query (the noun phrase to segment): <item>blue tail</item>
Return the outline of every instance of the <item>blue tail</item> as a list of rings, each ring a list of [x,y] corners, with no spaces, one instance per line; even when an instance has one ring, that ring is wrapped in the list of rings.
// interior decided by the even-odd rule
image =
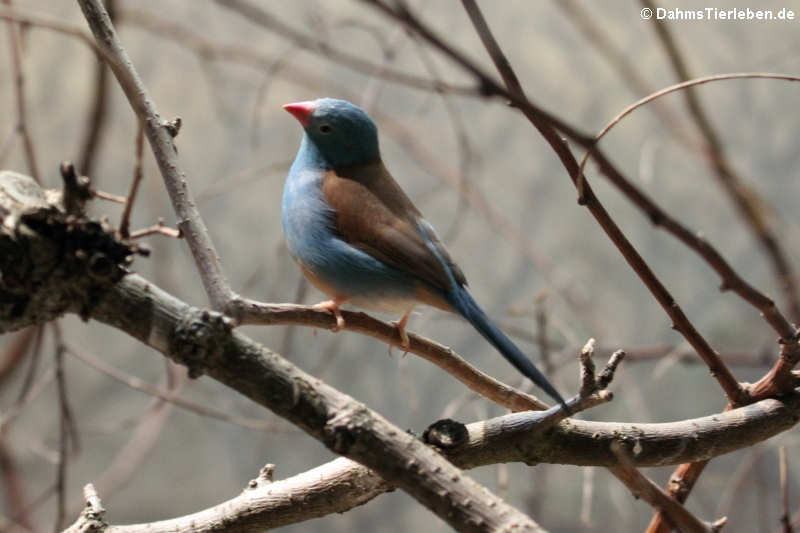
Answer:
[[[570,411],[562,397],[547,379],[509,338],[489,320],[487,316],[464,287],[459,286],[454,290],[450,291],[449,299],[454,308],[472,324],[478,332],[492,344],[513,366],[556,401],[568,412]]]

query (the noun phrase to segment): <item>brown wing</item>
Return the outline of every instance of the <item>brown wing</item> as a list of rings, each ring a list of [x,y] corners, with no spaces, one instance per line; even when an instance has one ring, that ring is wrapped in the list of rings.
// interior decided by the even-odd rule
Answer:
[[[397,268],[415,275],[432,286],[448,291],[451,286],[449,271],[458,284],[466,286],[466,280],[461,270],[452,260],[448,252],[433,230],[422,218],[421,214],[380,162],[343,168],[326,172],[322,188],[324,196],[336,213],[335,220],[338,231],[345,241],[378,259]],[[436,251],[432,252],[425,238]]]

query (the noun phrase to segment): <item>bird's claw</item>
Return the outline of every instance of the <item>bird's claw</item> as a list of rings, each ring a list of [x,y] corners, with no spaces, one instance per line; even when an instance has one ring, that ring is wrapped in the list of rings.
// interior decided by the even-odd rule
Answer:
[[[410,340],[406,330],[406,327],[410,316],[411,310],[409,310],[402,316],[400,320],[391,322],[397,330],[400,338],[400,345],[404,350],[404,355],[408,353],[408,349],[410,346]],[[391,346],[390,344],[389,353],[391,357]]]
[[[401,341],[400,346],[407,349],[410,345],[410,340],[405,328],[407,320],[400,320],[398,321],[393,321],[391,322],[396,328]]]
[[[339,306],[339,302],[332,300],[321,302],[312,306],[315,309],[327,310],[333,313],[336,320],[336,326],[331,330],[335,332],[340,330],[345,327],[345,321],[340,311]]]

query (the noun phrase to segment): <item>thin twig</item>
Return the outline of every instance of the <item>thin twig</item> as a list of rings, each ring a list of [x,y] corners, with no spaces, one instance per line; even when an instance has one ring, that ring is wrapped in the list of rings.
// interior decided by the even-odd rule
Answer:
[[[779,446],[779,471],[781,495],[782,509],[780,520],[783,525],[783,533],[793,533],[793,529],[790,518],[789,495],[788,466],[787,456],[785,446]]]
[[[478,95],[478,90],[473,86],[455,86],[430,80],[375,64],[333,47],[328,43],[313,36],[294,29],[283,23],[261,7],[243,0],[216,0],[217,4],[230,10],[240,15],[250,22],[263,27],[293,42],[299,46],[332,61],[336,62],[368,75],[379,76],[389,81],[422,90],[437,92],[441,90],[452,94],[469,95]]]
[[[395,10],[380,0],[363,0],[411,28],[478,79],[486,93],[506,98],[516,107],[537,127],[560,158],[577,187],[583,184],[579,179],[578,165],[568,148],[553,128],[563,132],[583,147],[594,148],[593,137],[580,132],[544,110],[533,105],[524,95],[517,78],[490,32],[475,2],[465,2],[465,8],[470,6],[478,32],[507,85],[503,87],[464,55],[445,42],[411,13],[401,3]],[[684,335],[723,386],[729,399],[742,402],[746,395],[713,349],[694,327],[666,289],[627,240],[593,194],[591,200],[586,200],[586,205],[632,267],[656,298],[672,320],[674,328]],[[638,200],[649,200],[623,177],[599,150],[595,156],[603,172],[627,195],[636,196]],[[710,246],[701,239],[693,237],[699,248]],[[634,202],[641,207],[648,202]]]
[[[635,204],[648,214],[653,223],[671,233],[691,249],[698,253],[718,274],[722,280],[721,290],[731,290],[760,311],[765,319],[781,337],[784,342],[793,338],[795,334],[794,328],[778,309],[773,300],[762,293],[739,276],[717,250],[698,234],[691,231],[674,218],[668,214],[621,176],[611,178]],[[585,166],[589,158],[596,155],[599,141],[616,125],[625,117],[638,108],[675,91],[686,90],[694,86],[719,81],[735,79],[776,79],[790,81],[800,81],[800,77],[766,73],[736,73],[704,77],[677,84],[658,91],[647,96],[627,107],[609,122],[595,138],[595,143],[586,153],[581,162],[579,172],[579,184],[583,183]]]
[[[229,415],[216,409],[198,404],[174,395],[175,392],[152,385],[135,376],[129,375],[117,369],[95,356],[70,344],[64,345],[69,353],[92,368],[133,389],[172,403],[181,408],[200,415],[220,420],[251,429],[274,432],[278,432],[287,429],[277,424],[257,419],[246,418]]]
[[[109,79],[109,68],[104,62],[100,61],[96,65],[93,91],[89,101],[92,105],[86,125],[77,166],[81,175],[94,176],[94,169],[100,145],[104,138],[104,133],[108,123],[109,114],[108,110],[110,86]],[[113,22],[116,18],[116,0],[106,0],[106,7]]]
[[[128,202],[125,197],[121,196],[95,189],[93,189],[92,192],[93,196],[105,200],[124,205]]]
[[[21,527],[33,532],[34,528],[25,489],[25,478],[20,474],[20,470],[5,435],[0,433],[0,478],[2,482],[5,503],[4,507],[7,511],[3,514],[8,514]],[[0,523],[8,521],[5,517],[0,518]]]
[[[409,332],[409,346],[403,346],[403,350],[417,355],[440,367],[474,391],[488,399],[513,411],[535,409],[539,410],[546,409],[547,405],[533,396],[519,391],[497,380],[475,368],[452,350],[433,341]],[[240,298],[233,311],[234,315],[241,324],[258,325],[302,325],[332,330],[336,328],[336,320],[330,312],[307,306],[292,304],[268,304]],[[402,341],[394,325],[376,319],[362,312],[341,311],[345,321],[344,330],[357,332],[383,341],[392,345],[400,346]]]
[[[159,168],[178,220],[178,227],[188,244],[196,263],[207,294],[214,309],[222,311],[235,296],[224,274],[220,260],[204,222],[197,209],[178,159],[171,128],[168,123],[162,121],[154,103],[119,40],[106,10],[99,0],[79,0],[80,5],[99,46],[105,53],[103,57],[109,64],[139,119],[144,125],[144,129]]]
[[[163,235],[167,237],[179,239],[183,236],[180,230],[169,227],[165,225],[163,219],[159,218],[156,224],[150,226],[130,233],[130,239],[133,240],[155,234]]]
[[[66,386],[66,380],[63,366],[65,348],[62,342],[60,327],[54,322],[53,329],[56,341],[55,352],[55,373],[59,402],[59,448],[57,468],[56,491],[57,502],[56,507],[56,517],[54,525],[54,532],[57,533],[63,529],[66,516],[66,484],[68,453],[70,442],[71,413],[68,404],[68,398]]]
[[[754,189],[748,186],[734,168],[727,157],[718,131],[714,128],[701,103],[697,92],[689,86],[683,93],[686,104],[690,114],[705,140],[712,167],[720,184],[740,213],[746,224],[765,250],[780,284],[786,294],[786,299],[793,321],[800,321],[800,289],[789,255],[781,244],[764,215],[764,201]],[[693,77],[667,25],[657,17],[652,20],[653,27],[665,50],[676,75],[680,81],[689,80]],[[651,9],[656,9],[651,0],[641,0],[641,4]]]
[[[25,395],[21,397],[10,407],[4,410],[0,416],[0,432],[12,422],[22,413],[25,407],[35,401],[47,388],[55,378],[55,371],[53,365],[43,372],[40,378],[30,386]]]
[[[0,387],[9,378],[24,360],[25,356],[34,344],[39,333],[39,326],[31,326],[13,334],[0,353]]]
[[[17,116],[17,129],[22,139],[27,165],[31,176],[37,183],[41,183],[40,175],[31,134],[30,133],[25,88],[25,78],[22,63],[22,39],[18,23],[8,21],[7,26],[9,34],[11,57],[12,74],[14,82]],[[2,0],[9,8],[12,4],[11,0]]]
[[[718,381],[731,404],[740,405],[746,399],[746,393],[717,353],[694,326],[663,284],[615,223],[593,192],[588,183],[584,181],[584,204],[589,210],[629,264],[672,320],[674,328],[682,334],[705,362],[711,373]],[[486,49],[504,80],[507,88],[503,93],[514,98],[514,103],[521,102],[524,107],[519,108],[545,138],[554,150],[565,167],[576,188],[580,186],[578,162],[562,138],[552,126],[553,122],[542,116],[527,100],[517,77],[494,37],[474,0],[461,0],[465,7]],[[491,78],[465,58],[445,44],[409,12],[401,7],[396,11],[388,7],[379,0],[367,0],[388,14],[406,23],[432,43],[486,83],[491,83]]]
[[[600,10],[593,12],[575,0],[563,0],[555,3],[579,29],[584,37],[590,41],[592,52],[605,57],[608,63],[619,73],[619,77],[626,83],[635,96],[642,96],[654,92],[655,88],[640,74],[634,64],[635,58],[628,50],[617,46],[612,37],[614,29],[597,16]],[[662,101],[650,108],[658,117],[660,123],[665,124],[672,132],[674,137],[688,149],[696,151],[696,139],[692,132],[687,130],[678,118],[676,113]]]
[[[119,227],[120,235],[124,238],[130,237],[129,226],[130,228],[130,218],[133,206],[134,205],[138,189],[143,176],[142,166],[144,130],[143,124],[139,120],[137,131],[135,146],[135,158],[133,176],[129,192],[124,207]]]
[[[609,467],[609,471],[627,486],[633,494],[644,499],[655,508],[660,510],[666,516],[673,526],[685,533],[707,533],[720,530],[728,519],[722,518],[713,524],[706,524],[697,518],[680,503],[661,490],[657,485],[640,473],[633,465],[627,451],[619,441],[615,441],[612,445],[612,449],[619,461],[619,465]]]

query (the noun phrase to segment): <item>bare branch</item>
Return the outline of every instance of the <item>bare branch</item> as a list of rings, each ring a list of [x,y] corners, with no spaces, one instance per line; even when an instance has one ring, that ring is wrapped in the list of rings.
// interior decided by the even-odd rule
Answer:
[[[377,65],[332,47],[326,42],[296,30],[282,23],[268,12],[256,5],[243,0],[216,0],[216,3],[240,15],[250,22],[257,24],[286,38],[300,47],[356,70],[369,75],[378,76],[386,80],[418,89],[437,92],[443,91],[448,93],[464,95],[478,95],[478,90],[474,87],[455,86],[422,78],[392,69],[386,66]]]
[[[493,378],[477,369],[449,348],[418,335],[408,332],[409,346],[402,348],[407,352],[417,355],[440,367],[477,393],[513,411],[546,409],[547,405],[532,395],[517,390]],[[264,325],[301,325],[332,330],[337,329],[336,320],[331,313],[308,306],[287,303],[279,304],[262,303],[240,298],[235,304],[232,314],[241,324]],[[364,313],[341,310],[341,313],[345,320],[344,330],[357,332],[385,342],[391,345],[400,345],[401,341],[394,325],[376,319]]]
[[[692,87],[688,87],[683,94],[688,110],[704,139],[712,167],[719,183],[766,252],[780,283],[786,294],[786,298],[793,320],[800,321],[800,291],[791,264],[790,256],[780,243],[764,214],[764,201],[756,190],[746,184],[727,158],[719,133],[713,126],[702,105],[696,92]],[[666,24],[656,17],[652,23],[677,76],[680,81],[687,81],[693,77]],[[641,3],[651,9],[655,8],[651,0],[641,0]]]
[[[116,369],[99,358],[87,352],[65,342],[66,348],[70,354],[96,370],[129,387],[174,404],[177,406],[200,415],[221,420],[251,429],[274,432],[279,432],[286,429],[278,424],[258,419],[245,418],[229,415],[210,407],[205,406],[183,399],[172,392],[148,383],[135,376],[128,375]]]
[[[179,239],[183,237],[182,232],[178,230],[165,226],[163,219],[159,218],[156,224],[150,226],[139,230],[133,231],[130,235],[130,239],[135,240],[149,235],[160,234],[172,238]]]
[[[703,442],[714,433],[719,433],[703,445],[707,452],[724,453],[732,450],[716,448],[720,443],[734,439],[742,421],[751,429],[765,423],[752,409],[758,405],[769,417],[780,416],[791,426],[800,409],[800,398],[796,394],[785,407],[775,400],[766,400],[735,412],[666,424],[614,424],[585,422],[572,419],[560,423],[549,432],[542,413],[518,413],[462,426],[466,428],[467,439],[453,449],[443,449],[449,459],[462,468],[473,468],[498,462],[537,462],[542,460],[570,464],[585,464],[589,456],[596,453],[601,454],[606,465],[613,466],[619,461],[610,446],[614,443],[624,442],[632,449],[641,451],[628,457],[633,466],[660,466],[648,452],[663,446],[679,453],[686,441],[681,432],[700,427]],[[393,488],[364,466],[345,458],[339,458],[329,463],[280,481],[268,483],[260,479],[254,480],[243,493],[232,499],[196,513],[161,522],[114,527],[114,533],[161,533],[191,531],[195,533],[217,532],[221,526],[228,532],[251,532],[278,527],[334,513],[342,513],[366,502]],[[515,437],[514,442],[503,446],[498,454],[496,449],[504,440],[502,433],[510,430]],[[676,458],[665,449],[663,458]],[[298,508],[297,501],[303,501],[302,510]],[[744,447],[752,444],[739,442],[739,446]],[[494,434],[496,438],[487,438],[487,434]]]
[[[231,323],[219,315],[192,308],[135,275],[128,275],[99,301],[92,313],[93,317],[125,331],[189,368],[191,376],[198,376],[204,373],[234,388],[257,403],[269,408],[322,442],[334,452],[354,459],[377,472],[382,477],[412,495],[455,527],[468,531],[484,531],[517,523],[521,529],[539,530],[536,524],[473,481],[432,450],[356,401],[306,374],[278,355],[256,344],[243,335],[231,332]],[[145,316],[137,309],[140,304],[150,308],[149,316]]]
[[[462,0],[483,43],[506,84],[507,90],[492,88],[495,93],[509,96],[554,149],[579,192],[583,188],[583,202],[632,268],[647,287],[673,322],[673,328],[680,332],[695,349],[719,383],[731,404],[738,405],[744,402],[746,395],[743,389],[718,354],[694,326],[663,284],[615,223],[585,180],[581,180],[577,160],[552,125],[557,123],[531,105],[525,96],[517,77],[491,32],[474,0]],[[454,51],[435,36],[403,7],[396,12],[378,0],[366,0],[376,5],[388,14],[404,22],[487,84],[492,80],[467,59]]]
[[[78,169],[81,174],[90,176],[94,175],[94,170],[97,159],[99,146],[103,139],[108,122],[109,93],[110,89],[109,68],[104,62],[99,61],[96,66],[94,78],[94,84],[89,102],[91,102],[91,109],[86,123],[84,135],[78,160]],[[116,0],[106,0],[106,7],[113,22],[116,18]]]
[[[687,510],[683,505],[665,493],[654,483],[639,472],[633,465],[624,447],[616,440],[611,445],[612,452],[618,457],[620,464],[609,468],[612,473],[630,489],[634,496],[643,498],[655,508],[660,510],[676,528],[685,533],[707,533],[720,530],[727,520],[723,518],[712,525],[704,523]]]
[[[22,138],[28,169],[31,175],[37,182],[41,183],[41,177],[36,159],[27,112],[27,106],[25,90],[25,78],[22,63],[22,43],[19,25],[9,20],[7,26],[10,44],[12,73],[15,83],[14,88],[16,101],[17,123],[17,130]],[[11,0],[2,0],[7,6],[11,6]]]
[[[131,183],[129,193],[126,199],[119,227],[119,231],[123,238],[129,238],[130,217],[138,189],[143,176],[142,167],[144,129],[141,120],[138,124],[135,145],[135,156],[133,177]]]
[[[189,245],[213,308],[221,311],[234,296],[222,269],[221,263],[207,229],[197,209],[185,179],[185,174],[180,165],[170,128],[160,116],[147,90],[136,72],[130,59],[120,43],[107,12],[99,0],[78,0],[98,44],[110,59],[109,64],[142,124],[160,170],[178,220],[178,227]]]
[[[782,512],[780,518],[783,528],[783,533],[793,533],[794,529],[792,526],[790,515],[789,496],[788,463],[785,446],[779,447],[779,481],[780,481]]]

